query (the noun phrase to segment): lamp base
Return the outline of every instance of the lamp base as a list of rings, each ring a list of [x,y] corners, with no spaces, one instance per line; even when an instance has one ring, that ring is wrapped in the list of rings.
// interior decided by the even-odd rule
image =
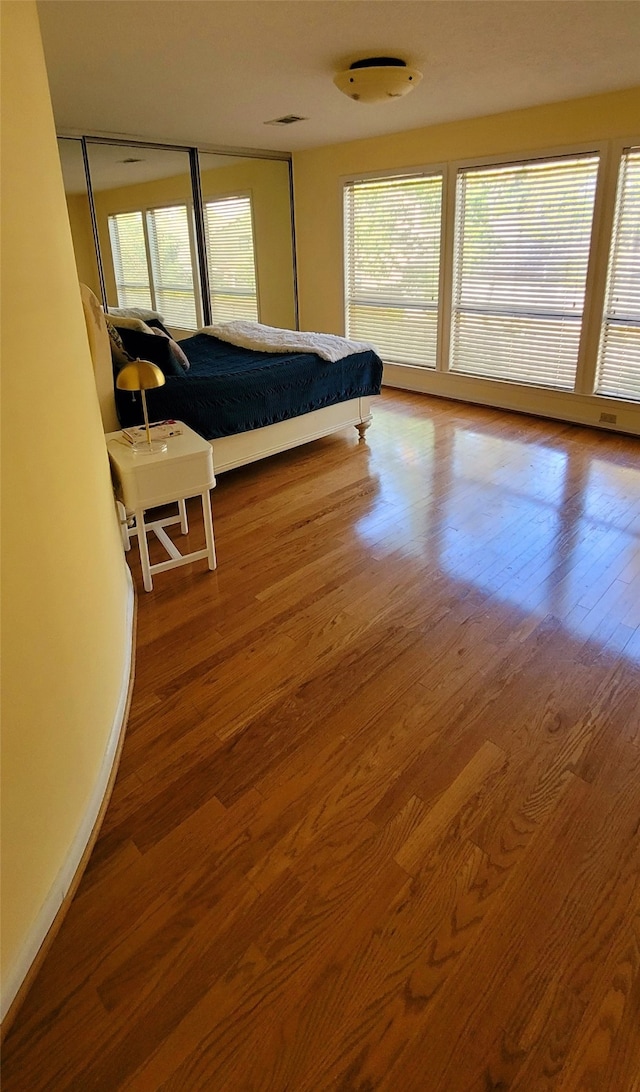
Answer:
[[[132,445],[133,454],[137,456],[152,455],[164,453],[168,450],[168,446],[166,442],[162,440],[152,440],[150,443],[145,440],[141,440]]]

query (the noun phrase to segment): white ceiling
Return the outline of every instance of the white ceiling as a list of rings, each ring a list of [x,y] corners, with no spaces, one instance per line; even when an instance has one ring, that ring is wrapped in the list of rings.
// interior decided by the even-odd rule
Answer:
[[[40,0],[39,11],[56,121],[60,128],[124,134],[165,141],[286,150],[316,146],[640,85],[640,3],[635,0]],[[333,87],[332,75],[356,59],[373,55],[399,56],[425,73],[422,83],[406,98],[373,105],[353,102]],[[264,121],[292,113],[309,119],[288,127],[265,126]]]
[[[144,183],[153,180],[184,175],[190,177],[190,168],[188,152],[88,142],[87,147],[93,192]],[[60,139],[59,150],[66,194],[86,194],[87,186],[80,140]],[[205,171],[229,166],[242,161],[238,156],[207,154],[201,157],[201,166]]]

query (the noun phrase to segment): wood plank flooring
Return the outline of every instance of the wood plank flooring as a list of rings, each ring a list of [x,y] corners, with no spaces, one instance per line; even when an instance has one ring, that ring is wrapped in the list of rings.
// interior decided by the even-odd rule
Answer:
[[[207,1090],[211,1092],[488,1092],[640,1092],[640,449],[630,438],[387,390],[377,404],[366,444],[352,431],[221,477],[213,497],[219,569],[210,575],[203,563],[157,576],[153,593],[139,595],[137,672],[131,718],[116,787],[98,843],[70,912],[4,1046],[4,1092]],[[195,550],[203,533],[194,505],[189,540]]]

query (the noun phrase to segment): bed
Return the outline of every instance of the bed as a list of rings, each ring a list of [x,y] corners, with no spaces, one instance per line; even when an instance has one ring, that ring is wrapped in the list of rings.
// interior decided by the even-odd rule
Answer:
[[[362,438],[371,421],[371,398],[380,392],[382,363],[372,350],[356,353],[332,364],[310,353],[263,353],[232,345],[208,334],[200,333],[180,343],[191,363],[187,373],[167,374],[165,386],[147,393],[150,417],[155,420],[169,418],[183,421],[212,443],[215,470],[218,474],[355,425]],[[106,320],[96,296],[85,286],[80,286],[104,428],[107,432],[139,422],[141,410],[129,392],[114,391],[111,349]]]

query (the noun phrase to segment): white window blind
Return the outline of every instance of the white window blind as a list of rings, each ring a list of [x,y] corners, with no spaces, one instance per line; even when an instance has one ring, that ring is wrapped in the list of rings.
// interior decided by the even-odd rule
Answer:
[[[458,176],[450,366],[455,372],[565,389],[574,388],[582,321],[599,157],[586,155],[541,161],[461,170]]]
[[[352,338],[371,341],[384,361],[435,367],[436,363],[442,203],[442,175],[412,176],[351,182],[344,187],[346,332]]]
[[[213,321],[217,323],[239,319],[258,321],[255,256],[251,197],[244,195],[205,200],[204,213],[210,297]]]
[[[146,254],[142,211],[109,215],[108,222],[118,300],[118,306],[152,308],[152,301],[149,273]]]
[[[189,210],[185,204],[152,209],[147,212],[147,223],[156,308],[163,316],[166,324],[186,329],[195,329],[198,325],[189,221]]]
[[[640,399],[640,148],[631,148],[622,155],[609,266],[597,372],[597,392],[635,400]]]

